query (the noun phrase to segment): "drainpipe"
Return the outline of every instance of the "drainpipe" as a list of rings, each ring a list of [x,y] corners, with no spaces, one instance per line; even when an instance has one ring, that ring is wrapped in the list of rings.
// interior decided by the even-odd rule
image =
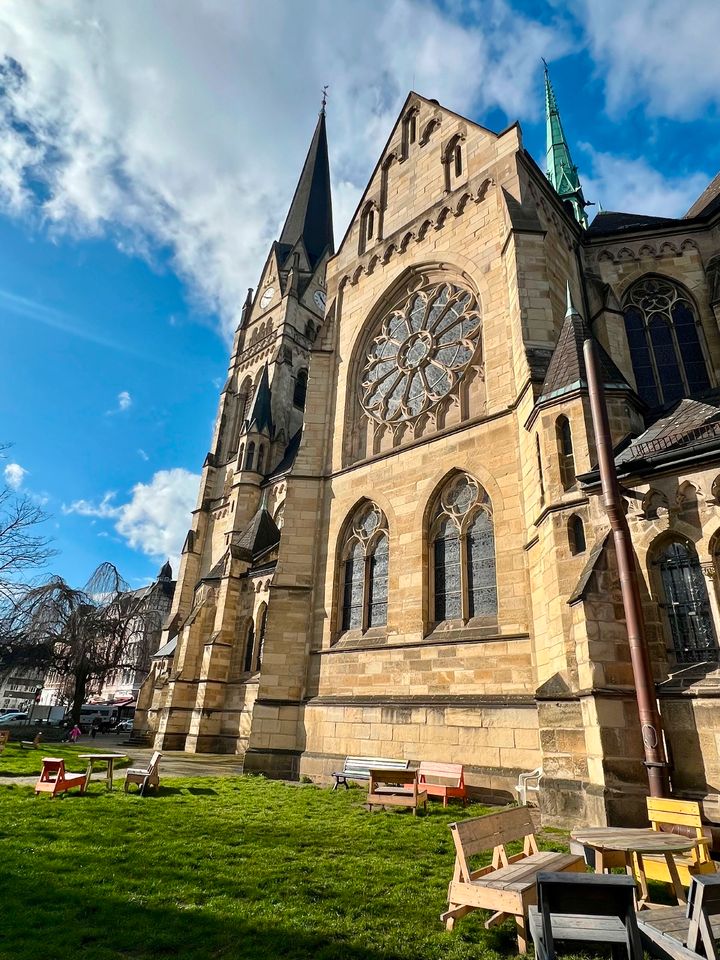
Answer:
[[[661,725],[647,644],[644,633],[643,615],[632,543],[616,472],[603,385],[599,375],[596,345],[592,339],[585,339],[583,348],[604,504],[614,538],[633,674],[634,678],[650,793],[654,797],[667,797],[669,792],[668,766],[665,754]]]

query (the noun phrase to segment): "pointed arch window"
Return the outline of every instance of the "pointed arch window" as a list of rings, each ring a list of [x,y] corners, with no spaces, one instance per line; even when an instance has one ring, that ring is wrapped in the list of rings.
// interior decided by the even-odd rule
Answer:
[[[556,423],[556,434],[561,482],[565,491],[573,489],[576,484],[576,479],[573,448],[571,428],[568,418],[564,415],[557,418]]]
[[[545,495],[543,469],[539,434],[535,434],[535,439],[537,468],[540,493],[540,507],[544,506],[545,500]]]
[[[257,660],[255,668],[257,671],[261,668],[264,649],[267,619],[267,604],[263,603],[260,609],[260,615],[258,619],[259,624],[258,637],[258,647]]]
[[[254,622],[251,618],[247,630],[243,667],[244,672],[249,672],[253,669],[254,642],[255,638],[254,627]]]
[[[403,159],[408,158],[410,146],[416,142],[417,136],[417,109],[413,108],[406,113],[403,120],[402,139],[402,153]]]
[[[293,403],[296,408],[301,409],[305,408],[307,390],[308,372],[305,368],[298,371],[295,383],[293,397]]]
[[[478,482],[468,474],[462,473],[451,478],[441,490],[434,509],[430,535],[433,577],[433,609],[435,623],[456,620],[466,620],[476,617],[496,617],[498,608],[497,595],[495,547],[491,501],[488,495]]]
[[[578,515],[572,515],[568,522],[568,541],[571,554],[574,555],[580,554],[586,550],[586,541],[583,521]]]
[[[257,472],[262,473],[264,469],[265,463],[265,447],[262,443],[259,447],[258,455]]]
[[[245,459],[244,470],[252,470],[253,468],[255,456],[255,442],[250,442],[247,447]]]
[[[386,518],[381,510],[373,503],[366,503],[357,510],[349,523],[342,550],[342,605],[340,623],[342,631],[355,630],[364,631],[372,627],[383,627],[387,622],[389,547]]]
[[[675,283],[661,277],[646,277],[634,284],[627,295],[624,308],[625,326],[638,393],[651,408],[704,392],[711,387],[706,345],[701,324],[688,294]]]
[[[656,563],[659,568],[662,591],[661,606],[667,616],[674,653],[678,663],[687,663],[718,660],[718,645],[705,578],[695,549],[689,542],[673,541],[665,546]]]

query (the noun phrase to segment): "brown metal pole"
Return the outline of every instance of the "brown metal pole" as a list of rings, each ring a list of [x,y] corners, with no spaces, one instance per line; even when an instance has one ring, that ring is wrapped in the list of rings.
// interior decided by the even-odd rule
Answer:
[[[617,559],[633,674],[634,678],[650,793],[653,797],[666,797],[669,791],[668,775],[661,724],[644,628],[643,614],[633,548],[616,472],[603,385],[598,369],[597,353],[594,340],[586,339],[583,346],[588,382],[589,395],[604,502],[613,535]]]

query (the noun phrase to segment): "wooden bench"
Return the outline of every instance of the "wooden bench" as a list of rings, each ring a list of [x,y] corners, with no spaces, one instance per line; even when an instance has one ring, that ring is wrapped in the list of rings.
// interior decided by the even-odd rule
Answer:
[[[667,960],[720,960],[716,942],[720,937],[720,874],[710,875],[697,875],[692,878],[686,906],[655,907],[638,915],[638,925],[644,946],[650,955]]]
[[[144,796],[149,786],[153,786],[157,792],[159,788],[159,764],[162,754],[156,751],[153,754],[149,764],[146,768],[127,768],[124,786],[124,792],[128,792],[130,784],[136,784],[139,788],[139,793]]]
[[[6,730],[0,732],[0,753],[2,753],[8,741],[10,736],[10,732]]]
[[[35,737],[31,741],[21,740],[21,748],[26,750],[29,749],[39,749],[41,743],[42,737],[42,732],[38,732]]]
[[[537,960],[554,960],[556,953],[555,941],[589,942],[613,945],[613,958],[618,958],[615,945],[623,944],[629,960],[643,960],[643,951],[636,917],[635,884],[633,877],[572,873],[543,873],[537,875],[537,889],[538,905],[529,907],[529,928],[534,943]]]
[[[348,780],[365,781],[370,779],[370,772],[371,768],[387,770],[408,770],[409,761],[378,757],[348,756],[344,762],[343,769],[332,774],[335,779],[334,790],[341,784],[347,789],[349,788]]]
[[[417,771],[384,769],[371,769],[368,796],[367,800],[368,808],[372,811],[373,806],[397,806],[412,807],[415,817],[417,808],[421,803],[427,810],[427,793],[418,783]]]
[[[86,774],[68,774],[65,769],[65,759],[45,757],[42,761],[43,765],[40,777],[35,786],[35,794],[46,792],[54,796],[75,787],[79,788],[81,793],[85,794],[86,782]]]
[[[529,806],[523,806],[484,816],[450,824],[456,855],[453,877],[448,890],[449,909],[440,916],[448,931],[452,929],[456,920],[476,909],[490,909],[494,914],[484,923],[487,929],[510,916],[515,916],[519,953],[525,953],[527,949],[526,918],[529,906],[537,902],[536,877],[542,871],[584,871],[584,861],[580,856],[551,852],[539,852]],[[492,851],[491,865],[473,870],[470,865],[471,857]],[[523,840],[523,852],[509,856],[505,844]]]
[[[648,816],[653,830],[661,832],[682,832],[672,828],[681,827],[684,835],[694,832],[697,839],[697,846],[687,853],[673,854],[681,884],[688,887],[692,876],[703,874],[712,874],[716,872],[716,866],[709,853],[708,848],[712,843],[710,835],[706,835],[703,827],[699,803],[693,801],[648,797],[647,802]],[[646,878],[672,883],[666,860],[662,855],[644,854],[643,859]]]
[[[454,763],[444,763],[428,761],[421,761],[418,771],[418,779],[428,795],[443,797],[443,807],[447,807],[449,798],[453,797],[461,799],[464,807],[467,799],[467,791],[464,779],[464,768],[462,764]]]

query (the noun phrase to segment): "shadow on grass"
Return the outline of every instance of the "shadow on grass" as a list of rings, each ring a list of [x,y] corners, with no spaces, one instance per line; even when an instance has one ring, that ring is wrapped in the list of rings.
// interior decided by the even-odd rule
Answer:
[[[327,935],[284,925],[282,921],[282,904],[278,904],[278,920],[260,917],[256,920],[225,914],[220,916],[198,904],[168,903],[164,908],[150,907],[121,896],[111,887],[79,887],[72,883],[54,884],[46,872],[35,882],[28,876],[4,871],[0,885],[4,916],[2,936],[4,956],[33,960],[48,960],[48,944],[52,944],[52,957],[82,955],[87,960],[131,957],[135,960],[174,956],[189,960],[212,958],[255,958],[269,960],[401,960],[399,954],[373,948],[342,935]]]
[[[174,795],[211,796],[218,796],[217,790],[211,788],[199,787],[180,787],[161,785],[158,790],[149,787],[145,794],[141,795],[139,790],[132,789],[132,795],[140,795],[145,799],[160,799]]]

